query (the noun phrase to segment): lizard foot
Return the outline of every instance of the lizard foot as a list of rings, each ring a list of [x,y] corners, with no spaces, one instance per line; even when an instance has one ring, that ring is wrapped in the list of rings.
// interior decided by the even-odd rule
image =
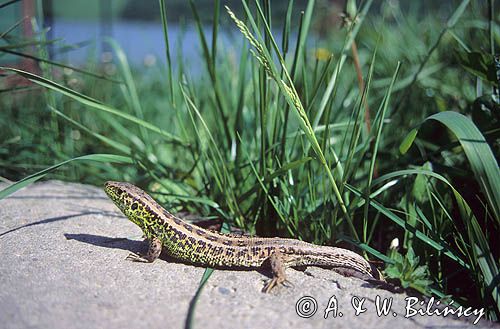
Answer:
[[[294,287],[293,283],[281,277],[273,277],[273,278],[267,281],[262,290],[262,292],[267,293],[269,293],[272,289],[280,284],[288,288],[293,287]]]
[[[134,253],[130,253],[125,259],[130,261],[137,262],[149,263],[150,261],[142,256],[142,255]]]

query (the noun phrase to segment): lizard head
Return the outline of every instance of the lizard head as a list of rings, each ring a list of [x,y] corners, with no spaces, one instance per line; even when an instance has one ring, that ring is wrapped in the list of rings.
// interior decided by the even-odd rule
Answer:
[[[130,220],[137,225],[146,233],[146,228],[145,221],[148,215],[147,209],[147,203],[150,198],[153,203],[155,201],[139,188],[129,183],[109,181],[105,183],[104,190],[108,196],[122,212]]]

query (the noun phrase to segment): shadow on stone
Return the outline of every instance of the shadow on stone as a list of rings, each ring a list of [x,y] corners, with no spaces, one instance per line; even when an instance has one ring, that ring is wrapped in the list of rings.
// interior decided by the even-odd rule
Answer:
[[[88,234],[73,234],[65,233],[64,235],[66,239],[71,240],[76,240],[80,242],[91,244],[96,246],[114,249],[120,249],[135,253],[144,252],[147,248],[147,243],[142,241],[137,241],[126,238],[114,238],[96,235]]]
[[[9,196],[10,199],[30,200],[31,199],[35,200],[38,199],[45,199],[66,200],[74,199],[79,200],[104,200],[108,199],[104,196],[86,195],[58,195],[54,194],[50,195],[46,194],[44,195],[20,195],[22,196],[17,195]]]
[[[0,237],[18,230],[24,228],[32,226],[40,225],[69,219],[88,215],[94,215],[96,214],[105,215],[105,212],[85,211],[87,212],[75,213],[77,214],[68,215],[53,217],[45,219],[35,222],[23,225],[0,233]]]

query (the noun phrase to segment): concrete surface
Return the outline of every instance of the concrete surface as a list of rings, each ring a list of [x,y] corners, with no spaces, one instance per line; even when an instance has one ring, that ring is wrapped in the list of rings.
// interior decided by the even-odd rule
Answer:
[[[146,252],[147,244],[141,241],[141,231],[125,218],[99,188],[89,186],[52,181],[31,185],[0,202],[0,328],[185,328],[188,310],[204,270],[200,267],[165,261],[165,257],[151,264],[135,263],[124,259],[131,252]],[[452,316],[422,315],[405,318],[406,295],[375,289],[363,281],[344,277],[332,271],[311,267],[305,271],[287,270],[288,278],[294,285],[290,288],[280,287],[268,295],[261,292],[266,276],[256,271],[216,270],[203,289],[194,314],[194,328],[439,328],[498,327],[482,318],[476,326],[472,324],[477,315],[457,320]],[[313,297],[317,302],[317,311],[311,318],[300,318],[296,312],[296,303],[304,296]],[[376,316],[375,303],[378,297],[393,300],[392,311],[386,316]],[[338,309],[343,315],[324,317],[324,312],[332,296],[336,298]],[[363,306],[367,311],[356,316],[351,301],[366,298]],[[304,313],[314,308],[305,302],[302,309]]]

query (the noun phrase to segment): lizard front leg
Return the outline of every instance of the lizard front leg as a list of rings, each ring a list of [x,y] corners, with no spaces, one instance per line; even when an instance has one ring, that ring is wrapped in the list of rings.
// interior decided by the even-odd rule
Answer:
[[[126,259],[129,260],[136,262],[141,262],[150,263],[154,261],[160,256],[162,249],[162,243],[160,239],[156,237],[153,237],[149,242],[149,246],[147,254],[143,256],[139,254],[131,253],[128,255]]]
[[[280,284],[290,283],[286,278],[284,261],[283,254],[278,251],[274,251],[268,259],[271,269],[273,276],[265,285],[262,292],[268,293],[275,287]]]

